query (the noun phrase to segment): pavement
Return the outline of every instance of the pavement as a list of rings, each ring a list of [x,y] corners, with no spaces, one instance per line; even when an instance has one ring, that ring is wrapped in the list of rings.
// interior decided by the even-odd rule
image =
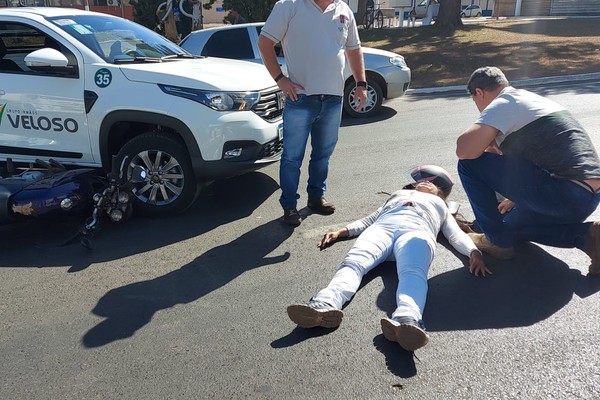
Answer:
[[[595,73],[590,73],[569,75],[538,78],[510,81],[510,84],[515,87],[534,86],[544,85],[568,82],[583,82],[587,81],[600,80],[600,72]],[[466,85],[457,85],[455,86],[436,87],[412,89],[408,89],[405,94],[408,95],[431,94],[450,92],[464,92],[466,89]]]

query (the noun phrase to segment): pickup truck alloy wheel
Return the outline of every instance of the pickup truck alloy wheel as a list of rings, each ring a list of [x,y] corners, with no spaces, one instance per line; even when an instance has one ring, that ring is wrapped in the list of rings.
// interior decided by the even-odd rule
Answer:
[[[349,116],[357,118],[364,118],[369,117],[377,113],[381,106],[383,99],[383,94],[382,90],[377,82],[369,80],[367,80],[367,100],[365,106],[360,110],[356,110],[357,101],[355,97],[355,83],[352,82],[347,85],[344,92],[344,109]]]
[[[197,187],[189,158],[184,146],[174,139],[159,133],[147,133],[136,137],[125,144],[119,153],[119,161],[125,156],[129,157],[127,172],[128,179],[134,167],[139,165],[146,170],[146,177],[143,182],[132,183],[130,189],[134,196],[134,206],[137,211],[145,215],[160,216],[182,212],[193,203]]]

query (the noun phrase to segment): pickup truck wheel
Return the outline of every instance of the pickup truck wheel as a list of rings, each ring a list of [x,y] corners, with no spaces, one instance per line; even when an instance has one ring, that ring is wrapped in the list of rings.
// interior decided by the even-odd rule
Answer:
[[[188,153],[182,144],[168,136],[157,133],[145,133],[134,138],[124,145],[118,154],[119,166],[123,157],[128,156],[127,179],[131,178],[132,171],[135,166],[142,166],[147,173],[144,181],[137,183],[129,183],[129,188],[133,195],[133,205],[136,211],[142,214],[152,216],[162,216],[180,213],[187,209],[194,201],[197,190],[197,186]]]
[[[367,100],[365,106],[360,110],[355,109],[357,102],[355,95],[355,83],[352,82],[346,86],[344,93],[344,111],[350,116],[356,118],[364,118],[369,117],[377,113],[380,109],[383,99],[383,92],[379,85],[374,81],[367,80],[368,87],[367,90]]]

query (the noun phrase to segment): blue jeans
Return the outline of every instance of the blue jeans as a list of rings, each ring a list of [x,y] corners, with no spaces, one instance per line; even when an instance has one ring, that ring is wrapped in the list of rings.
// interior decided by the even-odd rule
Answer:
[[[462,184],[471,204],[478,225],[491,242],[501,247],[512,247],[516,242],[531,241],[555,247],[583,249],[588,235],[589,223],[582,223],[597,207],[600,201],[600,194],[595,193],[571,181],[552,177],[550,173],[517,156],[485,153],[476,159],[460,160],[458,164],[458,171]],[[497,208],[498,204],[496,192],[513,201],[516,205],[509,213],[502,215]]]
[[[309,177],[307,189],[308,199],[319,199],[325,194],[329,165],[329,159],[337,143],[342,109],[342,97],[330,95],[314,95],[308,96],[299,94],[297,101],[286,100],[283,116],[283,152],[280,164],[280,185],[282,192],[280,199],[280,203],[284,209],[296,208],[299,196],[298,192],[300,169],[305,154],[309,133],[311,138],[311,152],[308,170]]]

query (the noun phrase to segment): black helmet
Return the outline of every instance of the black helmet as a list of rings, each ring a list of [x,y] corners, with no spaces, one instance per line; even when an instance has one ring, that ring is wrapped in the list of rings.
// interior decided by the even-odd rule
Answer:
[[[409,171],[410,175],[416,183],[425,181],[429,181],[441,189],[445,197],[449,195],[454,184],[454,181],[452,177],[444,168],[433,165],[422,165],[416,167]],[[408,185],[404,188],[409,188],[411,185]],[[411,186],[414,188],[414,185]]]

